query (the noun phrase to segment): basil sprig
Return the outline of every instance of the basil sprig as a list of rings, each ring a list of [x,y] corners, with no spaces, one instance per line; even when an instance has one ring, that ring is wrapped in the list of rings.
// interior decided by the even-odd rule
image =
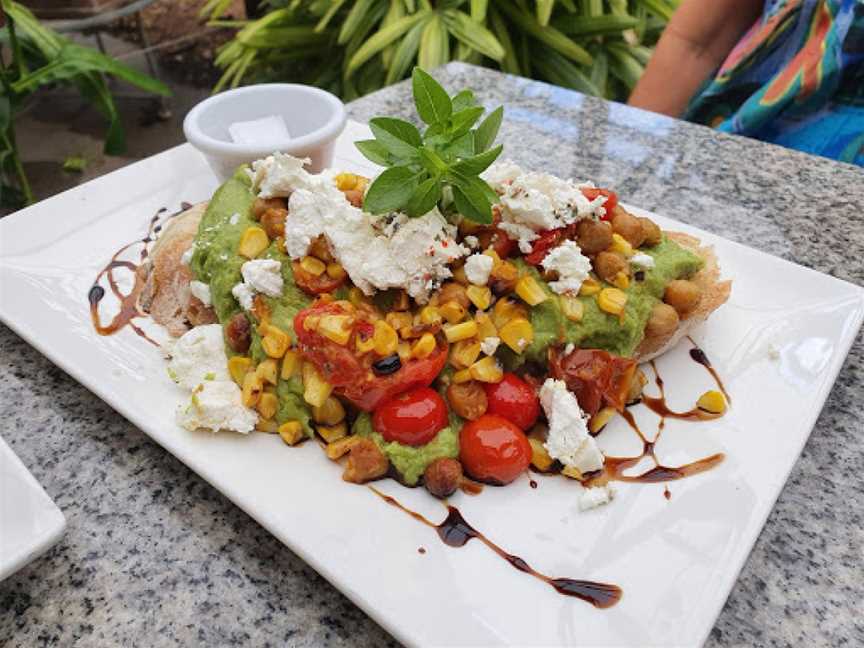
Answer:
[[[451,97],[435,79],[420,68],[415,66],[412,76],[412,87],[417,113],[426,126],[422,132],[410,122],[388,117],[373,118],[369,123],[375,139],[356,142],[356,146],[365,157],[377,164],[387,167],[370,186],[364,200],[364,209],[374,215],[399,210],[413,217],[421,216],[443,201],[448,187],[456,210],[469,220],[479,223],[492,223],[491,205],[497,201],[496,193],[478,176],[495,161],[503,149],[501,145],[493,147],[503,116],[503,108],[499,106],[474,129],[484,112],[470,90],[464,90]]]

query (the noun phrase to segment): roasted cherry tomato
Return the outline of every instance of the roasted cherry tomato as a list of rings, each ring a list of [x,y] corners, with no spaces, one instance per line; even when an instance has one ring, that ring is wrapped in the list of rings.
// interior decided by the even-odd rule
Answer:
[[[467,473],[475,479],[499,485],[510,483],[528,468],[531,458],[531,447],[526,436],[517,426],[506,419],[492,414],[487,414],[465,424],[460,433],[460,460]]]
[[[421,446],[431,441],[440,430],[447,426],[448,422],[447,408],[443,399],[436,391],[428,387],[420,387],[399,395],[379,405],[373,414],[373,427],[388,441],[395,441],[404,445]]]
[[[498,255],[502,259],[509,257],[513,250],[515,243],[505,232],[497,227],[488,227],[478,232],[477,236],[481,250],[485,250],[491,247]]]
[[[299,312],[295,318],[294,325],[299,350],[305,360],[312,362],[327,381],[334,386],[334,391],[365,411],[372,411],[382,402],[415,387],[424,387],[430,385],[447,363],[448,351],[446,345],[437,346],[426,358],[409,360],[401,364],[400,368],[386,375],[376,375],[371,365],[375,359],[371,353],[360,355],[356,353],[356,336],[368,339],[370,329],[367,321],[359,319],[355,324],[347,345],[341,345],[304,326],[305,319],[311,315],[344,314],[342,307],[335,303],[317,303]]]
[[[487,413],[497,415],[509,420],[523,430],[528,430],[533,426],[539,416],[539,400],[533,388],[526,382],[512,373],[505,373],[502,380],[497,383],[484,383],[488,404]]]
[[[618,198],[616,193],[607,189],[593,188],[583,188],[581,190],[584,196],[589,200],[593,200],[600,196],[606,196],[606,201],[603,205],[606,210],[606,214],[602,218],[602,220],[610,220],[612,212],[618,204]]]
[[[567,233],[565,228],[557,228],[559,229],[548,230],[541,232],[538,238],[532,242],[532,249],[530,253],[524,256],[525,262],[531,265],[538,265],[542,262],[549,250],[555,247],[565,238]]]
[[[312,274],[303,269],[297,260],[292,263],[292,269],[295,284],[306,293],[314,296],[319,294],[332,292],[341,286],[345,281],[345,277],[337,279],[332,278],[325,272],[318,276]]]
[[[636,367],[636,362],[632,359],[616,356],[602,350],[590,349],[578,349],[567,355],[550,354],[550,371],[554,378],[564,380],[568,389],[575,394],[581,408],[592,417],[604,404],[621,411],[625,406],[630,386]]]

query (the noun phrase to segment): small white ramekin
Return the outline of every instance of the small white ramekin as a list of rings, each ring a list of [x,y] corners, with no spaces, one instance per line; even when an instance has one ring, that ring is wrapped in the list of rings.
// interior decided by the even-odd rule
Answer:
[[[308,157],[312,162],[306,168],[311,172],[318,172],[331,165],[336,140],[344,129],[347,118],[345,106],[336,96],[318,88],[297,84],[274,83],[253,85],[223,92],[207,99],[196,105],[185,117],[183,126],[187,141],[203,154],[215,174],[223,181],[230,177],[239,166],[278,152],[287,153],[300,158]],[[270,116],[282,116],[292,138],[276,138],[265,146],[251,146],[233,143],[227,128],[233,123],[260,119]]]

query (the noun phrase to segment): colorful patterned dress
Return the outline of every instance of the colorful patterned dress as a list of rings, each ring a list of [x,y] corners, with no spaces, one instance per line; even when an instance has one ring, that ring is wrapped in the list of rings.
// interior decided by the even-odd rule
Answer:
[[[720,68],[690,103],[684,118],[716,127],[721,131],[744,135],[796,149],[864,166],[864,0],[766,0],[763,14],[735,47]]]

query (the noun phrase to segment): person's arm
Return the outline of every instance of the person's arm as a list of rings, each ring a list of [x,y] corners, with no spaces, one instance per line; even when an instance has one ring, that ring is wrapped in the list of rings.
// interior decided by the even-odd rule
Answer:
[[[643,75],[631,94],[628,103],[633,106],[673,116],[680,116],[695,92],[728,55],[743,34],[756,20],[763,8],[763,0],[684,0],[673,16],[661,37]]]

